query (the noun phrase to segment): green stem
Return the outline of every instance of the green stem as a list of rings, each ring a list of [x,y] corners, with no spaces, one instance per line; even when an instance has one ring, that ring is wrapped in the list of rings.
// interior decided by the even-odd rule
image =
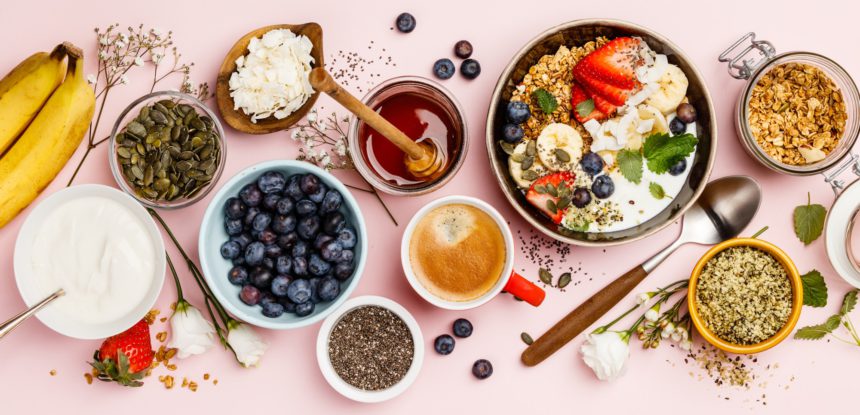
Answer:
[[[754,239],[758,237],[769,229],[769,226],[764,226],[764,227],[750,237]]]
[[[860,346],[860,337],[857,332],[852,322],[848,317],[847,315],[843,317],[844,321],[847,329],[848,329],[849,333],[852,337],[858,346]]]
[[[599,327],[592,332],[592,334],[599,334],[604,332],[619,321],[641,306],[637,304],[626,311],[621,315],[607,324],[603,326]]]
[[[169,255],[165,250],[166,259],[173,277],[176,288],[177,294],[177,303],[185,302],[183,295],[181,284],[179,280],[178,275],[176,271],[173,263]]]

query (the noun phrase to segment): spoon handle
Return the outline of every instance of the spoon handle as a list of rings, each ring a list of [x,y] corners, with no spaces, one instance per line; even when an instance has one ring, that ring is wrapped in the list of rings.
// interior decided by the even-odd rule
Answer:
[[[592,296],[557,323],[539,338],[522,353],[521,360],[526,366],[534,366],[540,363],[585,330],[606,313],[629,293],[649,274],[641,264],[618,278]]]
[[[24,311],[13,317],[0,325],[0,340],[4,337],[24,321],[40,310],[45,306],[60,296],[64,295],[64,291],[61,289],[52,294],[48,297]]]

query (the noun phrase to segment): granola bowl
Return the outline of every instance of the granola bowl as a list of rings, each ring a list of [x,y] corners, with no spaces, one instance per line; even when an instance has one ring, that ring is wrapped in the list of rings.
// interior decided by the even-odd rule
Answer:
[[[652,235],[680,218],[699,196],[707,183],[716,154],[717,126],[710,94],[702,76],[682,50],[665,37],[647,28],[624,21],[604,19],[585,19],[568,22],[551,28],[531,40],[517,52],[500,76],[490,102],[485,131],[490,164],[497,181],[508,201],[522,217],[541,232],[559,241],[582,246],[609,246],[633,242]],[[647,77],[637,71],[645,65],[634,67],[639,83],[631,79],[637,87],[629,90],[628,100],[615,104],[617,112],[607,111],[600,132],[612,121],[621,123],[628,114],[638,112],[639,126],[644,125],[643,106],[649,106],[650,95],[637,101],[632,98],[669,72],[667,66],[685,78],[686,89],[672,106],[657,110],[659,120],[648,121],[648,126],[640,131],[638,147],[631,147],[641,158],[649,138],[662,134],[664,143],[676,136],[692,137],[692,145],[680,159],[672,159],[673,164],[683,163],[682,174],[670,176],[667,170],[651,170],[646,162],[643,179],[622,183],[618,181],[620,165],[614,155],[628,149],[619,136],[608,157],[591,145],[596,137],[593,115],[604,112],[596,94],[584,75],[567,75],[570,86],[551,92],[558,106],[546,108],[537,96],[523,85],[526,79],[545,78],[540,68],[547,56],[557,56],[568,48],[573,56],[570,68],[574,68],[596,50],[621,39],[636,43],[647,52],[640,55],[650,65],[662,64],[662,71],[646,84]],[[570,151],[554,153],[558,160],[567,162],[565,190],[557,194],[558,179],[549,190],[541,180],[565,169],[549,168],[526,177],[515,175],[515,171],[535,170],[530,159],[515,168],[512,164],[521,145],[534,136],[536,142],[553,124],[557,130],[577,130],[578,151],[571,156]],[[634,213],[612,216],[607,227],[597,220],[586,219],[583,226],[574,226],[567,217],[572,205],[582,209],[578,203],[570,203],[576,191],[588,193],[586,206],[607,206],[610,202],[621,211]],[[521,126],[519,143],[510,140],[509,128],[513,120],[509,105],[513,100],[528,104],[529,118]],[[583,158],[597,154],[602,159],[594,173],[583,174]],[[609,191],[596,193],[594,183],[612,173],[615,185]],[[546,160],[538,142],[538,150],[525,148],[526,158]],[[671,186],[653,186],[649,195],[649,181],[659,176],[671,181]],[[547,116],[553,119],[549,125],[541,125],[540,137],[529,122],[544,122]],[[691,120],[680,115],[681,103],[693,107]],[[577,91],[584,90],[591,95],[589,102],[577,101]],[[676,117],[682,120],[683,129],[668,128]],[[565,68],[549,78],[571,74],[571,69]],[[593,178],[593,183],[580,184],[580,178]],[[542,204],[548,193],[553,197],[552,203]],[[639,187],[628,193],[630,182]],[[566,208],[562,217],[560,201]],[[645,205],[651,210],[641,215]],[[536,187],[540,197],[533,197]],[[551,72],[554,61],[547,64]],[[617,200],[612,201],[613,190]]]

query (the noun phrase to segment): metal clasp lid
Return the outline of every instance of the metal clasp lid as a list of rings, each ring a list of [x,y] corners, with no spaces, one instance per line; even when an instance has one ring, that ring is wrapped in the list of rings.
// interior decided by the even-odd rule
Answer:
[[[762,40],[755,40],[756,36],[754,32],[749,32],[739,39],[722,53],[718,58],[720,62],[728,63],[728,71],[731,76],[737,79],[748,79],[756,68],[777,54],[774,47],[770,42]],[[732,54],[737,49],[749,40],[749,44],[741,51],[736,54]],[[757,51],[756,56],[747,57],[752,51]]]
[[[830,172],[821,174],[825,176],[825,182],[830,184],[834,192],[838,195],[845,188],[846,184],[845,180],[839,179],[838,178],[843,172],[849,168],[852,168],[853,173],[860,178],[860,156],[851,152],[848,158],[839,166]]]

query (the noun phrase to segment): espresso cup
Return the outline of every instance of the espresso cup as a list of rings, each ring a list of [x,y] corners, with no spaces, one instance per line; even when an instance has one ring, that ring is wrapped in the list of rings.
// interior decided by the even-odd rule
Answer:
[[[515,249],[511,231],[502,215],[490,205],[479,199],[466,196],[448,196],[436,200],[426,205],[415,214],[406,228],[401,242],[401,262],[408,281],[415,291],[428,302],[440,308],[455,310],[465,310],[483,305],[504,290],[534,306],[540,305],[546,296],[544,291],[514,271],[514,257]],[[458,278],[467,279],[474,276],[469,269],[485,265],[489,269],[498,268],[499,272],[496,281],[483,287],[465,287],[469,289],[482,291],[468,298],[455,298],[451,295],[443,295],[438,289],[429,287],[422,280],[443,278],[456,284]],[[455,257],[453,263],[446,263],[442,258],[431,264],[417,264],[421,258],[413,258],[413,243],[416,250],[427,250],[421,254],[432,256],[441,250],[456,246],[459,251],[447,255]],[[422,223],[424,219],[435,220],[431,215],[451,215],[440,222]],[[438,272],[447,270],[444,275],[428,276],[428,266]],[[451,225],[458,221],[461,216],[469,226]],[[451,211],[437,212],[437,208],[450,207]],[[438,227],[432,230],[425,228],[434,224]],[[481,213],[490,218],[489,225]],[[457,258],[460,254],[469,259]],[[503,245],[504,253],[498,252]],[[479,256],[480,261],[471,261]],[[494,234],[497,229],[501,236]],[[466,262],[456,264],[461,259]],[[491,230],[486,226],[495,226]],[[434,233],[428,236],[427,232]]]

